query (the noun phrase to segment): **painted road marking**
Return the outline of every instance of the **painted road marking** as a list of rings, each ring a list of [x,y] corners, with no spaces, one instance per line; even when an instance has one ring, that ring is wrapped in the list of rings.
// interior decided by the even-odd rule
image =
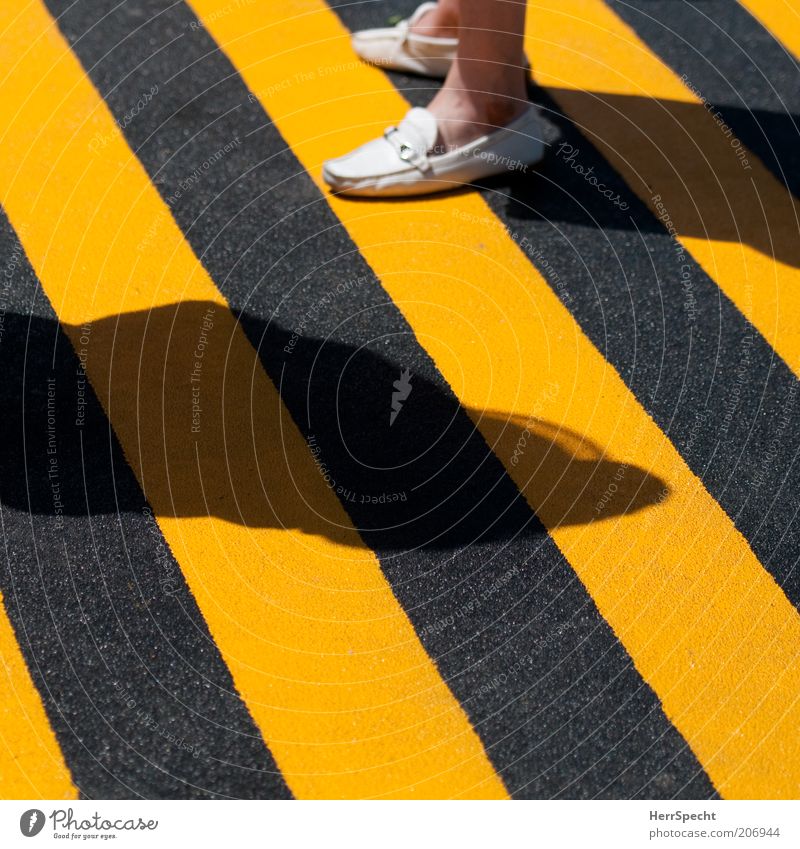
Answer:
[[[28,671],[0,595],[0,734],[0,799],[76,799],[78,792],[72,781],[39,696]]]
[[[745,8],[767,28],[796,58],[800,59],[800,4],[795,0],[739,0],[740,4]]]

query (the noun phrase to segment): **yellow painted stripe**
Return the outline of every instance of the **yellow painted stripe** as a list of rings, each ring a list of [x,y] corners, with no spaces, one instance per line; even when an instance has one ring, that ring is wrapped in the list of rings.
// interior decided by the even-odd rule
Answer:
[[[800,58],[800,4],[795,0],[739,0],[740,4],[744,7],[766,27],[795,57]]]
[[[75,799],[78,795],[45,712],[38,693],[31,679],[0,595],[0,714],[0,799]]]
[[[245,337],[43,6],[33,2],[18,13],[6,4],[0,13],[0,29],[7,27],[1,59],[0,197],[46,292],[76,347],[85,347],[88,373],[240,692],[295,794],[300,797],[504,797],[506,793],[468,720],[424,650],[370,550],[361,542],[334,494],[324,485],[309,451]],[[199,433],[192,433],[192,380],[203,323],[210,318],[201,366]]]
[[[526,46],[537,81],[548,88],[559,105],[622,175],[634,191],[676,234],[684,247],[738,307],[799,377],[800,363],[800,205],[754,154],[744,148],[729,128],[703,106],[698,81],[679,79],[602,0],[531,0],[527,16]]]
[[[393,202],[356,202],[328,195],[330,204],[526,496],[663,703],[668,716],[686,738],[721,792],[730,797],[796,797],[800,789],[800,617],[734,526],[585,335],[528,259],[529,248],[500,226],[480,196],[464,195]],[[408,105],[378,70],[354,62],[346,30],[320,0],[303,0],[297,17],[268,2],[231,6],[223,0],[193,0],[192,4],[319,186],[321,163],[332,151],[343,152],[398,120]],[[667,483],[668,497],[648,509],[619,517],[586,521],[613,481],[588,472],[599,459],[618,461],[621,476],[643,469]],[[548,449],[563,428],[577,434],[569,464],[560,467]],[[530,432],[515,463],[512,459],[525,426]],[[504,430],[497,416],[519,425]]]

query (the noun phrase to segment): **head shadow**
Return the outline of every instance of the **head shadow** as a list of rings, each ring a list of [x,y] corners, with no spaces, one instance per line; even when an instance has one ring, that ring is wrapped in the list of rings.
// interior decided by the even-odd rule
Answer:
[[[383,550],[419,548],[453,549],[483,541],[545,534],[520,489],[550,528],[599,521],[653,507],[669,496],[665,483],[652,473],[606,453],[583,435],[535,415],[523,418],[500,411],[464,409],[432,366],[409,368],[376,348],[308,337],[245,312],[235,317],[221,302],[189,301],[62,327],[53,319],[7,313],[0,357],[4,374],[6,434],[0,453],[0,500],[7,507],[61,518],[141,509],[141,501],[115,486],[122,449],[157,517],[214,517],[255,528],[291,528],[341,541],[352,538],[351,522],[371,546]],[[110,411],[111,429],[102,408]]]

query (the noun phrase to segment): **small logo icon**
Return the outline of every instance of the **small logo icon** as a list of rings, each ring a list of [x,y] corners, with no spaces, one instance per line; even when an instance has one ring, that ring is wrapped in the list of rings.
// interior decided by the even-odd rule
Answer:
[[[44,827],[45,821],[45,815],[40,809],[31,809],[24,812],[20,818],[20,829],[23,835],[30,837],[38,835]]]
[[[401,410],[404,402],[410,395],[412,388],[410,377],[410,371],[407,369],[403,369],[399,379],[393,383],[395,391],[392,394],[392,400],[390,418],[390,428],[394,423],[395,419]]]

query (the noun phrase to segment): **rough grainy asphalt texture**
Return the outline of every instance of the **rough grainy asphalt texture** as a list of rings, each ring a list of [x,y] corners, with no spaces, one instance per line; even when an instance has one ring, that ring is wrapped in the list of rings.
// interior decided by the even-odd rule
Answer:
[[[478,260],[436,248],[420,273],[415,247],[440,232],[420,215],[390,248],[400,270],[387,274],[376,247],[391,229],[369,229],[370,204],[329,202],[302,142],[326,133],[291,59],[293,44],[318,38],[319,64],[308,67],[320,99],[355,96],[344,33],[411,12],[414,2],[288,3],[277,18],[295,19],[282,42],[268,26],[277,14],[257,3],[45,0],[8,30],[17,40],[29,36],[46,63],[29,99],[11,73],[6,102],[52,108],[41,142],[23,143],[17,107],[4,107],[0,231],[4,431],[0,462],[4,557],[0,583],[9,629],[0,647],[15,675],[14,692],[41,711],[1,713],[0,795],[146,798],[506,795],[521,798],[699,798],[800,793],[797,743],[785,741],[800,677],[789,657],[800,619],[797,390],[800,342],[762,322],[759,303],[772,297],[771,278],[749,280],[752,311],[725,282],[741,270],[722,262],[716,274],[691,241],[726,241],[691,162],[679,175],[696,198],[704,226],[673,230],[603,146],[603,121],[569,111],[570,79],[539,79],[534,48],[529,96],[542,107],[549,155],[535,171],[498,177],[448,199],[451,226],[485,203],[486,252],[527,244],[522,266],[540,282],[569,331],[560,335],[538,314],[509,316],[508,334],[576,336],[582,357],[604,365],[608,383],[579,382],[568,368],[534,360],[508,365],[496,334],[479,338],[496,370],[551,377],[512,413],[475,398],[469,389],[481,354],[463,350],[444,310],[423,327],[416,289],[398,299],[394,273],[462,276],[466,291],[446,308],[467,316]],[[658,102],[685,127],[723,121],[758,164],[754,192],[796,209],[800,96],[798,63],[747,10],[733,2],[576,2],[575,15],[596,4],[642,43],[652,62],[708,101]],[[749,217],[741,226],[741,240],[796,274],[796,219],[767,240]],[[382,72],[373,84],[379,96],[425,106],[439,83]],[[622,120],[656,120],[644,77],[638,94],[607,94]],[[604,421],[605,443],[570,423],[575,394]],[[631,405],[618,415],[645,433],[634,450],[611,415],[617,397]],[[127,175],[118,183],[79,178],[84,161]],[[69,221],[37,213],[37,173],[51,210],[67,205]],[[800,322],[788,277],[776,309]],[[680,598],[697,621],[670,621],[669,598]],[[265,88],[253,88],[261,54],[275,64]],[[373,120],[344,105],[343,127]],[[21,47],[3,60],[2,77],[24,60]],[[397,204],[374,208],[376,217],[411,215]],[[473,327],[492,320],[489,308],[468,313]],[[660,517],[693,488],[691,506]],[[528,480],[504,446],[518,446]],[[353,597],[358,617],[340,620]]]

